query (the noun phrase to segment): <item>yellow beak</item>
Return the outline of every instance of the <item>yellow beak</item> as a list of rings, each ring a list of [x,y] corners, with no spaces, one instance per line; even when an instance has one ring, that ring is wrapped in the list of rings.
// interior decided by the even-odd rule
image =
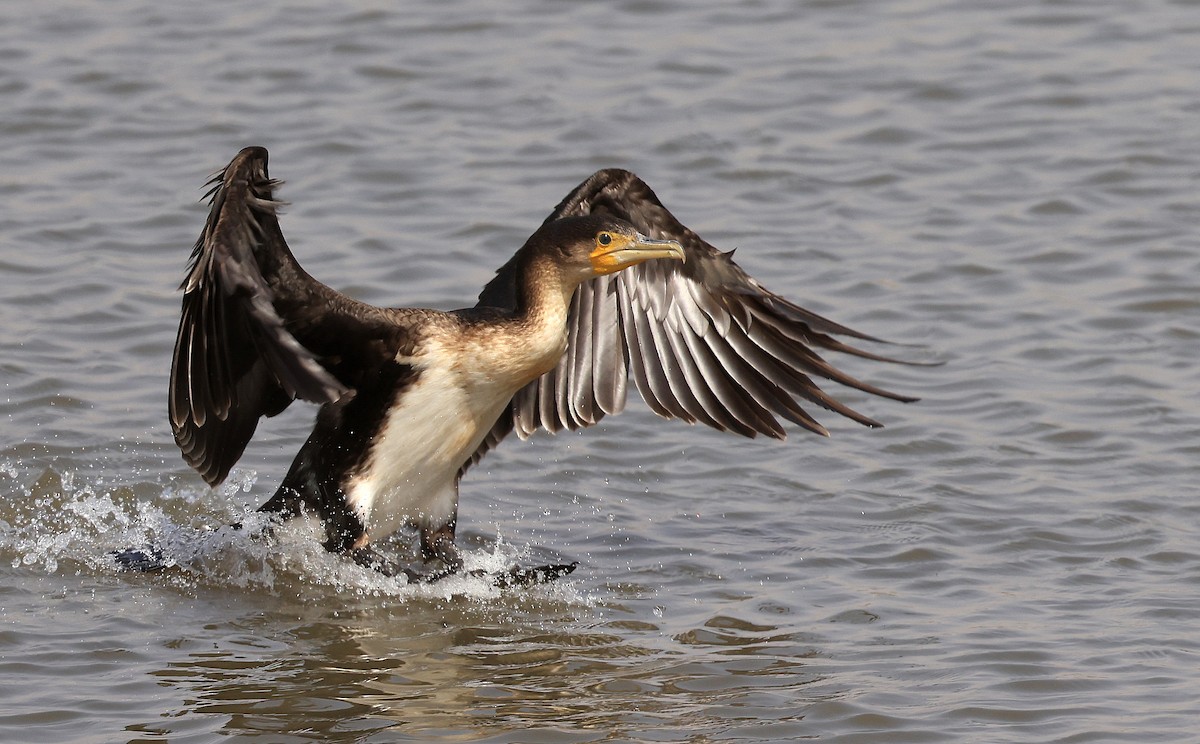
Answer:
[[[638,233],[633,238],[614,233],[612,241],[609,245],[598,247],[590,255],[591,265],[596,274],[600,275],[613,273],[648,260],[662,258],[686,261],[686,255],[682,247],[677,241],[652,239]]]

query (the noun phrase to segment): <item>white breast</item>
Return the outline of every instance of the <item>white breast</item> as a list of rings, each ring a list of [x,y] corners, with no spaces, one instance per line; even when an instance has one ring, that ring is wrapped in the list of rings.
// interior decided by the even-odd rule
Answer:
[[[457,506],[457,476],[459,468],[474,453],[517,390],[556,364],[565,343],[565,321],[556,318],[558,333],[521,334],[522,344],[514,344],[499,330],[466,338],[455,334],[427,342],[419,356],[401,360],[419,369],[418,378],[403,394],[372,443],[364,469],[347,484],[347,499],[374,540],[387,535],[408,524],[439,527],[454,517]],[[531,354],[530,342],[539,348]]]

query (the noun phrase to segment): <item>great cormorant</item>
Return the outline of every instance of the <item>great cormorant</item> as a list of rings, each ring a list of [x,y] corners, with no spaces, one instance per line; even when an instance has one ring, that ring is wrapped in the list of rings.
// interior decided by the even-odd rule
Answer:
[[[213,180],[210,214],[191,255],[170,381],[169,418],[184,459],[212,486],[221,483],[243,452],[261,417],[277,415],[296,398],[320,405],[314,428],[276,492],[259,510],[292,516],[308,508],[325,521],[326,547],[383,571],[428,580],[462,569],[454,540],[460,480],[466,470],[511,432],[524,439],[540,428],[551,432],[588,426],[624,407],[629,378],[654,413],[748,436],[786,436],[777,416],[824,436],[828,432],[797,403],[804,400],[870,426],[881,425],[836,400],[813,383],[815,376],[898,401],[914,400],[859,381],[825,362],[817,348],[895,362],[844,344],[835,335],[878,341],[793,304],[762,286],[732,260],[675,219],[646,184],[628,170],[599,170],[572,191],[484,288],[475,307],[453,311],[375,307],[348,297],[315,280],[301,268],[283,238],[265,148],[246,147]],[[420,573],[400,568],[376,555],[368,544],[407,525],[419,530],[422,557],[437,569]],[[556,566],[550,574],[568,573],[572,566]]]

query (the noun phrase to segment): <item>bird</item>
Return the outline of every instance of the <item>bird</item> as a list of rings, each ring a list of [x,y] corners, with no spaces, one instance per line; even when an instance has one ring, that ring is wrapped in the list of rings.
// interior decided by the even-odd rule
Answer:
[[[582,429],[624,409],[631,381],[653,413],[748,437],[785,438],[781,418],[813,433],[829,435],[801,402],[835,412],[870,428],[882,425],[823,391],[814,377],[901,402],[917,400],[861,381],[830,364],[818,352],[839,352],[876,361],[910,363],[857,348],[835,337],[888,343],[815,314],[769,290],[721,252],[677,220],[645,182],[626,169],[600,169],[571,191],[484,287],[475,305],[454,311],[376,307],[336,291],[306,273],[287,245],[279,224],[278,181],[269,177],[267,149],[247,146],[210,180],[210,210],[187,267],[168,395],[169,422],[183,458],[210,486],[218,486],[241,457],[261,418],[278,415],[297,399],[319,405],[313,428],[275,492],[258,510],[284,519],[311,512],[324,523],[324,548],[387,575],[403,574],[411,581],[433,581],[463,571],[463,558],[455,543],[460,481],[469,469],[508,436]],[[377,553],[373,544],[405,527],[416,528],[421,567],[403,567]],[[556,578],[575,569],[575,563],[543,567],[536,574],[514,567],[503,582]]]

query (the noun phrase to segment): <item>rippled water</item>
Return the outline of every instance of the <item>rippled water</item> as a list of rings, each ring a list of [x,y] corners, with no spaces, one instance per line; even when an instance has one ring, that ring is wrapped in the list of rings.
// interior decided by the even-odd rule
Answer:
[[[0,406],[0,741],[542,741],[1191,741],[1200,665],[1200,494],[1195,483],[1198,442],[1200,11],[1197,2],[795,2],[449,3],[400,8],[387,3],[257,5],[121,1],[0,5]],[[653,418],[641,405],[583,434],[505,443],[464,481],[460,532],[478,566],[563,557],[582,562],[571,579],[533,591],[500,593],[464,579],[414,590],[344,565],[297,535],[273,552],[224,529],[271,494],[312,420],[301,405],[263,429],[227,487],[209,492],[179,459],[165,421],[165,385],[184,259],[202,223],[201,184],[246,144],[265,144],[291,203],[283,227],[306,268],[333,285],[376,303],[461,307],[569,189],[596,168],[615,164],[642,174],[678,216],[775,289],[856,328],[912,345],[901,353],[943,367],[901,368],[840,359],[851,372],[924,399],[908,406],[847,393],[845,399],[888,425],[874,432],[824,415],[833,439],[794,434],[786,443],[741,440]],[[187,553],[184,567],[154,577],[116,574],[104,552],[153,537]]]

